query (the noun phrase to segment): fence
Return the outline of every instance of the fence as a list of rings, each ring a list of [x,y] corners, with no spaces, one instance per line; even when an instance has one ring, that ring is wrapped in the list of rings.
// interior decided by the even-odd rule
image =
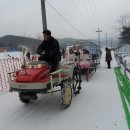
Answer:
[[[120,94],[124,108],[126,115],[126,117],[128,125],[129,130],[130,130],[130,84],[129,80],[126,75],[122,74],[121,69],[120,67],[115,67],[115,69],[114,70],[116,75],[118,86],[120,93]]]
[[[127,55],[122,56],[122,53],[118,54],[120,53],[115,53],[115,58],[119,66],[123,65],[121,66],[123,66],[125,75],[126,75],[126,72],[130,73],[130,70],[127,66],[127,61],[122,59]],[[124,54],[124,53],[123,52],[123,54]]]
[[[9,89],[9,82],[8,79],[9,81],[8,74],[9,72],[13,72],[21,69],[21,67],[24,63],[24,58],[23,57],[19,58],[9,57],[11,58],[5,59],[0,59],[0,92],[3,91],[8,91]],[[32,61],[37,60],[37,57],[32,57],[34,56],[31,57]],[[28,62],[30,61],[25,58],[27,63]]]

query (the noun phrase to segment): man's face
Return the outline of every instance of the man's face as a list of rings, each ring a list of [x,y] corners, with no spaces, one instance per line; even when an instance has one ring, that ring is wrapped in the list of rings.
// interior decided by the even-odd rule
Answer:
[[[43,34],[44,39],[45,41],[49,41],[50,40],[50,36],[46,34]]]

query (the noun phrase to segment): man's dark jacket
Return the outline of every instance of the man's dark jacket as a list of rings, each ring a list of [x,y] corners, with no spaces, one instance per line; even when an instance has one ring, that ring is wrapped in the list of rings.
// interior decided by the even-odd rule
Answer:
[[[39,46],[37,50],[37,53],[41,54],[43,51],[45,52],[43,60],[44,58],[44,60],[49,62],[55,59],[57,63],[58,62],[61,60],[61,54],[60,50],[59,43],[55,38],[51,37],[49,41],[43,41]]]

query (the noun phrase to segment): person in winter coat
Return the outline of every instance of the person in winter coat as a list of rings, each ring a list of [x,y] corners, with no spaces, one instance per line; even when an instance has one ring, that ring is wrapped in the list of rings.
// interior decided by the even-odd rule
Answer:
[[[107,63],[107,65],[108,67],[106,68],[111,68],[111,60],[112,62],[111,50],[107,48],[105,49],[106,51],[106,59],[105,59]]]
[[[63,47],[62,52],[63,59],[65,59],[65,54],[66,52],[64,48]]]
[[[80,52],[80,60],[85,61],[89,61],[90,60],[90,56],[89,51],[88,51],[84,49],[83,50],[81,54]]]
[[[76,56],[75,55],[73,50],[71,48],[69,51],[69,60],[68,58],[69,62],[70,63],[74,63],[75,61]]]
[[[37,49],[37,53],[41,55],[39,58],[39,61],[45,61],[49,63],[50,66],[51,64],[51,72],[54,72],[57,68],[61,59],[61,54],[60,50],[59,43],[55,38],[51,36],[51,31],[47,30],[46,29],[43,33],[44,40],[39,46]],[[45,52],[44,53],[44,54],[41,53]]]
[[[31,59],[30,54],[30,53],[31,52],[27,52],[26,56],[30,62]]]
[[[79,61],[80,59],[80,52],[78,48],[74,53],[75,55],[75,61]]]

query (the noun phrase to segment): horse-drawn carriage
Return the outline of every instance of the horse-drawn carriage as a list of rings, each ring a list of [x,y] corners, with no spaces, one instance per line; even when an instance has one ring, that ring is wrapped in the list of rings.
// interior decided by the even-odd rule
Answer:
[[[35,61],[31,62],[22,69],[14,72],[9,73],[9,80],[10,90],[11,92],[14,91],[19,93],[19,97],[22,103],[29,103],[31,99],[32,100],[36,100],[38,98],[37,94],[48,94],[52,95],[54,92],[61,91],[62,105],[64,107],[69,107],[70,103],[71,105],[72,96],[73,94],[77,94],[80,92],[81,86],[81,73],[80,68],[79,66],[74,64],[75,63],[60,63],[58,69],[54,72],[50,73],[50,66],[44,61]],[[60,89],[56,90],[54,89],[57,87],[59,88],[60,85]]]

